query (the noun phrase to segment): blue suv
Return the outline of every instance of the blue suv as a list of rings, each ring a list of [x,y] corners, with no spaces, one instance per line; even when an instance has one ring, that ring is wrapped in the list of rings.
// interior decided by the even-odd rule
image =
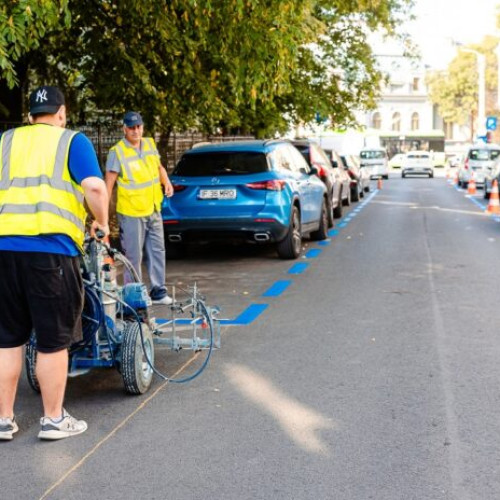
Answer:
[[[174,197],[164,199],[162,210],[168,258],[177,258],[183,255],[185,244],[195,241],[207,241],[219,239],[238,239],[255,243],[274,243],[280,258],[295,259],[301,254],[302,235],[309,234],[314,239],[321,240],[327,237],[328,219],[326,187],[316,175],[316,168],[308,165],[301,154],[290,142],[283,140],[254,140],[217,144],[203,144],[185,152],[176,166],[170,178],[174,188]]]

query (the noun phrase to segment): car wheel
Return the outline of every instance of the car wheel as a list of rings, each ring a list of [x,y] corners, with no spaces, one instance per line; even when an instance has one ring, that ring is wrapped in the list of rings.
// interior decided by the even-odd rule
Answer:
[[[325,201],[323,201],[320,218],[319,223],[319,227],[317,231],[311,232],[310,236],[312,240],[320,241],[321,240],[325,240],[327,237],[328,226],[328,222],[327,205]]]
[[[343,205],[346,206],[350,206],[351,202],[351,191],[350,186],[347,190],[347,196],[345,200],[343,200]]]
[[[330,201],[328,202],[327,207],[327,212],[328,228],[329,228],[333,227],[334,223],[334,218],[333,199],[333,194],[332,192],[332,197]]]
[[[386,174],[384,177],[385,180],[388,180],[389,178],[388,174],[387,176]]]
[[[301,230],[300,213],[298,207],[293,206],[288,232],[285,238],[277,244],[277,252],[280,258],[285,259],[294,259],[298,258],[301,252],[302,241]]]
[[[485,183],[484,189],[484,193],[483,195],[484,199],[489,199],[490,196],[487,190],[487,187]]]
[[[368,193],[370,192],[371,188],[370,184],[368,184],[365,188],[365,192]]]
[[[340,190],[339,195],[338,203],[333,212],[334,219],[335,218],[342,218],[344,199],[343,201],[342,194],[342,190],[341,192]]]
[[[403,172],[402,174],[402,178],[405,178],[406,176]]]
[[[166,242],[165,247],[166,259],[171,260],[177,260],[182,259],[186,255],[187,251],[186,244],[178,243]]]
[[[435,176],[433,174],[429,174],[429,178],[433,178]]]
[[[351,200],[355,202],[358,202],[360,198],[359,186],[357,183],[355,186],[351,188]]]

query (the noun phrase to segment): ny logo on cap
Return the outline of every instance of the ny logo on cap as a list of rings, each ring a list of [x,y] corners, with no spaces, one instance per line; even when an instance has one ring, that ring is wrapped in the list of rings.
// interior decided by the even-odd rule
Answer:
[[[41,89],[37,91],[36,98],[36,102],[40,102],[41,103],[48,100],[47,94],[47,90],[45,89]]]

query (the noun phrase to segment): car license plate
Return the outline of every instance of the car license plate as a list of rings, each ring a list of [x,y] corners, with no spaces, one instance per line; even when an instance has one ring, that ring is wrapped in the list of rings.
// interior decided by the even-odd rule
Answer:
[[[199,199],[236,199],[236,189],[201,189],[199,193]]]

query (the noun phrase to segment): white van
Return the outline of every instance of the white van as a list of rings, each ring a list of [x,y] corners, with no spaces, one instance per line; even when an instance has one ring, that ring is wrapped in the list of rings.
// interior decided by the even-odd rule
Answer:
[[[360,159],[360,166],[368,170],[370,174],[370,179],[379,178],[388,179],[388,174],[389,170],[388,165],[388,156],[387,151],[383,148],[365,148],[361,150],[359,155]]]

